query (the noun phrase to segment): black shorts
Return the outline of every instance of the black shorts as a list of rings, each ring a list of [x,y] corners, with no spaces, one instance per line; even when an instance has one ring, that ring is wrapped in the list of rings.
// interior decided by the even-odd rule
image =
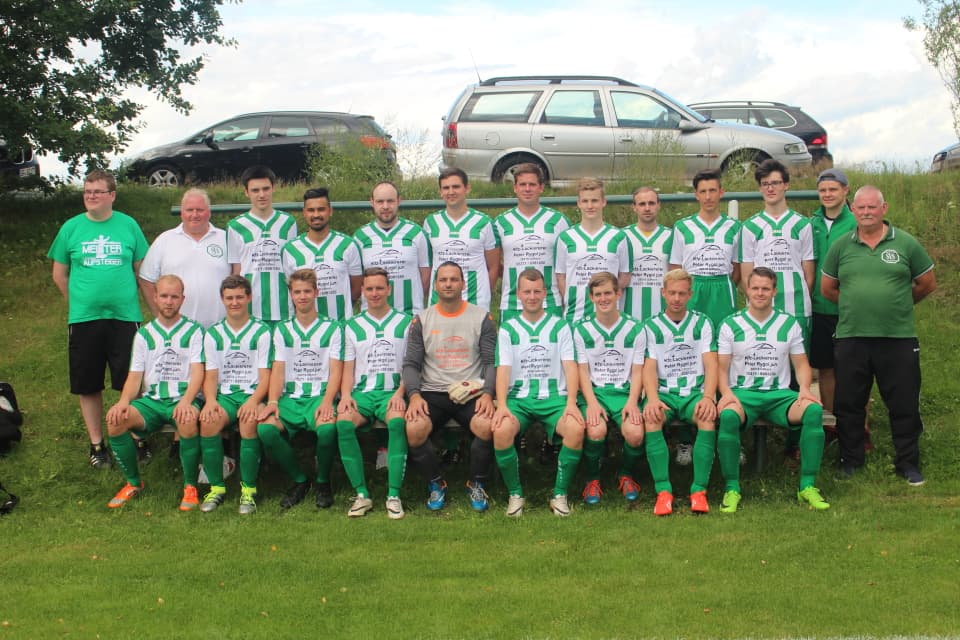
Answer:
[[[112,388],[117,391],[122,390],[129,367],[133,340],[140,323],[128,321],[102,319],[68,325],[68,351],[70,386],[71,394],[86,395],[97,393],[104,389],[105,368],[109,365]]]
[[[811,367],[818,369],[831,369],[835,368],[834,345],[834,338],[839,316],[814,313],[812,319],[809,361]]]
[[[452,402],[447,392],[437,392],[423,391],[421,394],[429,409],[432,426],[434,430],[445,426],[450,419],[454,420],[467,432],[470,428],[470,423],[476,412],[475,406],[477,398],[473,398],[463,405]]]

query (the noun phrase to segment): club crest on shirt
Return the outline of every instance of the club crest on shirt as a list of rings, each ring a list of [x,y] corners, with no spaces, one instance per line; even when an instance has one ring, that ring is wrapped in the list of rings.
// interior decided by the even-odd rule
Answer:
[[[900,261],[900,257],[899,253],[895,250],[891,249],[887,249],[882,252],[880,257],[883,262],[890,264],[896,264]]]

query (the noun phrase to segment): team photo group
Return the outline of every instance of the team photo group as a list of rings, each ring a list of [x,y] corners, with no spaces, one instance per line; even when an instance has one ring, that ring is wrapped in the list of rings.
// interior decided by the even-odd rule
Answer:
[[[148,243],[136,219],[113,209],[117,188],[112,174],[95,170],[84,179],[84,211],[62,225],[49,251],[54,281],[67,301],[70,392],[78,396],[94,468],[118,467],[126,483],[107,505],[119,509],[145,490],[139,465],[151,456],[147,435],[173,426],[184,481],[179,510],[212,512],[228,501],[225,436],[238,432],[239,514],[255,514],[258,502],[290,509],[312,495],[318,508],[331,508],[337,499],[330,473],[338,456],[352,491],[346,515],[361,518],[374,508],[358,433],[370,429],[378,443],[377,468],[386,467],[386,487],[376,491],[389,519],[405,517],[401,496],[408,464],[431,512],[443,509],[448,499],[447,466],[435,445],[467,434],[468,479],[463,497],[479,513],[497,501],[509,517],[520,517],[527,506],[517,445],[533,425],[543,429],[556,471],[547,507],[558,516],[570,516],[576,502],[594,506],[605,498],[600,469],[613,444],[617,447],[616,499],[637,504],[641,467],[650,471],[654,514],[665,517],[675,510],[670,464],[693,467],[689,491],[678,492],[692,513],[709,513],[708,487],[716,458],[722,480],[718,511],[735,514],[741,502],[742,433],[758,421],[786,428],[786,455],[798,468],[798,504],[817,511],[831,508],[816,485],[828,439],[838,441],[837,472],[842,479],[856,477],[871,446],[867,410],[874,381],[890,416],[894,470],[912,486],[921,486],[920,352],[912,308],[936,288],[933,261],[913,236],[889,223],[882,192],[866,184],[853,193],[843,170],[826,168],[816,179],[820,205],[807,217],[787,205],[790,175],[781,163],[767,159],[755,171],[763,209],[741,222],[723,214],[721,173],[703,170],[692,179],[699,210],[668,227],[659,220],[661,202],[656,190],[641,186],[632,193],[633,224],[620,228],[606,222],[604,183],[587,177],[577,184],[578,223],[540,202],[546,181],[538,164],[519,165],[513,176],[516,206],[493,217],[468,206],[469,178],[458,168],[443,169],[438,180],[443,207],[418,224],[400,217],[400,192],[393,182],[379,182],[370,193],[373,220],[349,235],[335,230],[334,195],[321,187],[303,194],[302,221],[273,207],[274,174],[268,167],[251,167],[241,178],[251,208],[221,229],[211,224],[211,202],[205,191],[191,188],[181,198],[181,224]],[[263,456],[292,483],[278,496],[257,490]],[[105,408],[103,393],[106,370],[120,400]],[[297,448],[306,441],[316,448],[307,469]],[[141,296],[154,319],[143,323]]]

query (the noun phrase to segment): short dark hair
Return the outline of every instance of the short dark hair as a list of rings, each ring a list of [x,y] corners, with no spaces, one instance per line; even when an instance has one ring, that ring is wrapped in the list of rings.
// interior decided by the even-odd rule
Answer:
[[[780,162],[774,159],[767,159],[760,163],[755,172],[755,179],[758,184],[774,172],[779,172],[784,183],[789,183],[790,179],[789,172],[785,166]]]
[[[221,283],[219,291],[222,298],[224,290],[242,288],[248,296],[252,294],[252,288],[250,283],[245,276],[237,274],[231,274],[225,278]]]
[[[539,281],[545,283],[545,279],[543,273],[538,269],[534,267],[528,267],[519,273],[518,280],[523,279],[534,282]]]
[[[759,266],[761,267],[755,267],[747,277],[747,285],[748,287],[753,277],[756,276],[766,278],[771,280],[776,288],[777,280],[777,273],[767,267]]]
[[[104,170],[97,169],[90,172],[85,176],[84,181],[86,183],[103,180],[106,183],[107,189],[110,193],[116,191],[116,180],[113,174]]]
[[[438,265],[435,273],[434,274],[434,281],[436,281],[440,269],[446,267],[455,267],[459,271],[461,280],[464,280],[464,276],[462,267],[457,263],[451,260],[447,260]]]
[[[545,178],[543,170],[539,164],[531,162],[523,163],[515,166],[513,172],[512,171],[514,180],[521,174],[532,174],[536,175],[539,184],[544,184]]]
[[[693,187],[695,192],[700,182],[714,180],[722,187],[721,177],[721,173],[719,170],[710,169],[697,172],[693,179]]]
[[[469,181],[466,172],[458,167],[448,167],[439,172],[438,185],[444,180],[451,177],[459,177],[465,187],[469,184]]]
[[[381,276],[385,278],[390,285],[390,280],[389,273],[384,267],[374,266],[365,268],[362,273],[362,278]]]
[[[247,189],[249,181],[256,179],[268,179],[273,186],[276,182],[277,178],[275,173],[270,168],[263,165],[256,165],[246,168],[241,175],[241,181],[245,189]]]
[[[288,289],[292,290],[292,286],[295,281],[306,282],[311,283],[315,289],[317,285],[317,279],[316,272],[311,268],[302,268],[295,271],[287,277],[287,281]]]
[[[308,189],[304,192],[303,197],[304,202],[310,199],[325,198],[329,204],[330,201],[329,190],[325,187],[317,187]]]

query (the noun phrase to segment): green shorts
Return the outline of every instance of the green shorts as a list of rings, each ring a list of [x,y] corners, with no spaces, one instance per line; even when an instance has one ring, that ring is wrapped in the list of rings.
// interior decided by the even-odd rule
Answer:
[[[362,429],[370,428],[374,422],[378,420],[386,424],[387,420],[386,416],[390,399],[394,396],[395,390],[387,391],[378,390],[376,391],[360,391],[356,390],[352,392],[352,396],[357,406],[358,413],[368,422]]]
[[[543,425],[549,439],[553,440],[556,433],[556,425],[563,416],[567,405],[567,398],[558,396],[544,399],[526,398],[507,398],[507,407],[517,419],[520,425],[520,433],[525,433],[531,425],[538,422]]]
[[[606,411],[609,418],[615,421],[618,426],[622,428],[623,417],[622,412],[625,406],[629,396],[629,390],[620,390],[594,387],[594,393],[599,403]],[[578,399],[578,405],[584,418],[586,418],[586,402],[581,394]]]
[[[745,420],[741,426],[741,431],[750,427],[759,419],[764,419],[776,425],[790,429],[799,429],[800,425],[790,425],[788,418],[789,407],[798,400],[798,392],[791,390],[780,390],[760,391],[744,389],[733,389],[734,394],[740,402],[745,414]]]
[[[240,407],[250,398],[250,394],[242,392],[236,392],[228,394],[217,393],[217,402],[225,412],[228,418],[227,426],[228,428],[232,425],[236,426],[237,420],[237,415]]]
[[[703,394],[699,392],[695,392],[689,395],[685,396],[667,392],[659,392],[658,397],[668,408],[665,413],[664,425],[669,425],[674,419],[679,420],[695,426],[695,409],[698,402],[703,398]],[[647,407],[648,399],[643,400],[643,408]]]
[[[316,421],[314,417],[317,409],[323,401],[323,397],[301,398],[291,398],[283,396],[279,399],[278,408],[280,415],[280,420],[286,430],[292,435],[299,431],[308,431],[312,432],[316,430]]]
[[[716,331],[723,319],[736,311],[736,290],[731,278],[725,275],[719,276],[693,276],[693,294],[687,305],[688,309],[695,310],[707,316],[711,321]]]
[[[147,397],[141,397],[131,402],[131,406],[137,409],[144,421],[144,427],[141,429],[147,433],[152,433],[161,429],[164,425],[168,424],[176,426],[176,423],[173,417],[174,410],[180,399],[172,400],[158,400]],[[194,399],[193,406],[199,410],[199,403]]]

